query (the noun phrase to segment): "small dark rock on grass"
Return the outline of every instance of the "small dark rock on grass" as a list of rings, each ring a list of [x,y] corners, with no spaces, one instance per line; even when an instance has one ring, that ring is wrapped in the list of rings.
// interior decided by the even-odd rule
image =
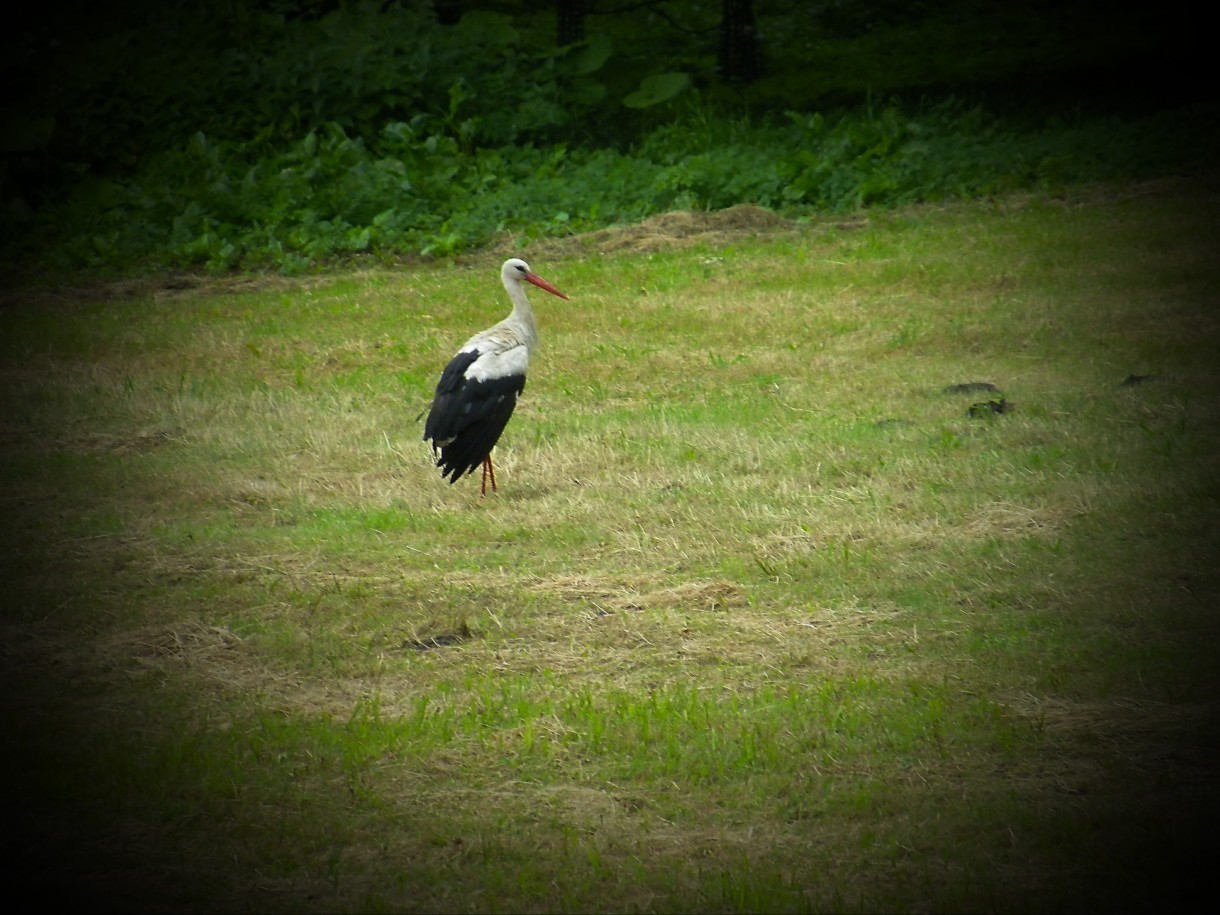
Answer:
[[[1119,385],[1121,387],[1133,387],[1150,382],[1159,380],[1160,376],[1150,374],[1146,375],[1129,374]]]
[[[978,418],[1011,412],[1015,409],[1015,405],[1005,399],[1001,398],[1002,399],[976,403],[970,406],[967,413],[971,417]]]

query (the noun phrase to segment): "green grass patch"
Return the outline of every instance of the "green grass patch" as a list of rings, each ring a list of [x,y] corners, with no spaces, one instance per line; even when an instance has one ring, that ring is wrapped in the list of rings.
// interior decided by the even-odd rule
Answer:
[[[447,485],[433,467],[417,420],[452,349],[505,310],[490,255],[460,267],[355,272],[300,281],[17,300],[0,312],[3,498],[6,761],[23,781],[9,820],[28,839],[16,860],[47,902],[106,896],[114,908],[297,911],[849,911],[1150,909],[1202,880],[1214,794],[1217,501],[1216,188],[1187,181],[869,214],[838,224],[731,226],[711,215],[538,244],[530,260],[573,299],[537,304],[543,337],[525,396],[496,453],[500,492],[481,500],[474,480]],[[1010,410],[971,415],[972,404],[1003,399]]]

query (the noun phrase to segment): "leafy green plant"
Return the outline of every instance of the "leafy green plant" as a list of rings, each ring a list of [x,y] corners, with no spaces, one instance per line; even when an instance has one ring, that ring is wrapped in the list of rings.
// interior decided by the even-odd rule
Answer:
[[[21,93],[0,142],[0,247],[11,271],[268,268],[293,273],[352,257],[448,256],[472,250],[507,232],[528,238],[599,228],[675,208],[714,209],[750,202],[796,216],[1171,173],[1208,167],[1220,148],[1211,101],[1092,110],[1044,94],[1006,116],[969,85],[972,77],[991,85],[1002,72],[1062,67],[1063,41],[1096,59],[1124,60],[1143,41],[1160,41],[1157,23],[1125,24],[1107,38],[1083,11],[1064,12],[1051,35],[1023,7],[1004,10],[1002,28],[968,3],[896,13],[886,4],[858,3],[849,10],[759,9],[768,38],[770,75],[747,89],[720,85],[709,40],[718,21],[714,5],[685,4],[598,17],[586,41],[560,48],[550,41],[552,11],[467,10],[457,22],[440,21],[427,4],[359,2],[328,5],[296,0],[253,8],[214,0],[186,9],[138,0],[113,18],[85,10],[39,34],[15,30],[6,37],[6,59]]]
[[[913,110],[899,103],[830,115],[789,115],[786,126],[755,126],[744,120],[720,122],[705,107],[691,106],[681,122],[653,130],[631,153],[570,147],[480,146],[459,116],[464,91],[453,91],[449,121],[423,116],[387,123],[370,142],[333,121],[273,155],[252,155],[248,146],[198,133],[180,149],[152,157],[136,179],[95,183],[47,213],[49,237],[32,234],[50,244],[42,259],[73,268],[118,268],[139,264],[226,269],[273,267],[289,272],[357,255],[393,256],[414,253],[446,257],[479,247],[504,232],[530,237],[594,229],[673,209],[715,210],[747,202],[793,215],[951,199],[1097,180],[1138,177],[1203,157],[1217,136],[1201,132],[1194,148],[1182,142],[1191,124],[1201,124],[1203,109],[1128,123],[1111,120],[1055,125],[1031,133],[955,101]]]

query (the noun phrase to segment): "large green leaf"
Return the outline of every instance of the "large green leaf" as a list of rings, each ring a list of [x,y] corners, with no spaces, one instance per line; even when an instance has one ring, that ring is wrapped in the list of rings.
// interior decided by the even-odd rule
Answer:
[[[643,79],[638,89],[626,96],[623,101],[624,105],[630,108],[647,108],[672,99],[691,85],[690,75],[682,72],[664,72],[653,74]]]
[[[575,72],[580,75],[587,75],[600,69],[613,52],[613,42],[608,36],[598,34],[590,38],[579,51],[575,58]]]

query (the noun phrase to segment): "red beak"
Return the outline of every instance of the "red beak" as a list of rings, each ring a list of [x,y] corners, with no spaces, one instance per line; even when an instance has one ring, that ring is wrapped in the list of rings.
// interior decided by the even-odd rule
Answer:
[[[543,278],[533,273],[527,273],[525,279],[531,283],[567,301],[569,297]]]

